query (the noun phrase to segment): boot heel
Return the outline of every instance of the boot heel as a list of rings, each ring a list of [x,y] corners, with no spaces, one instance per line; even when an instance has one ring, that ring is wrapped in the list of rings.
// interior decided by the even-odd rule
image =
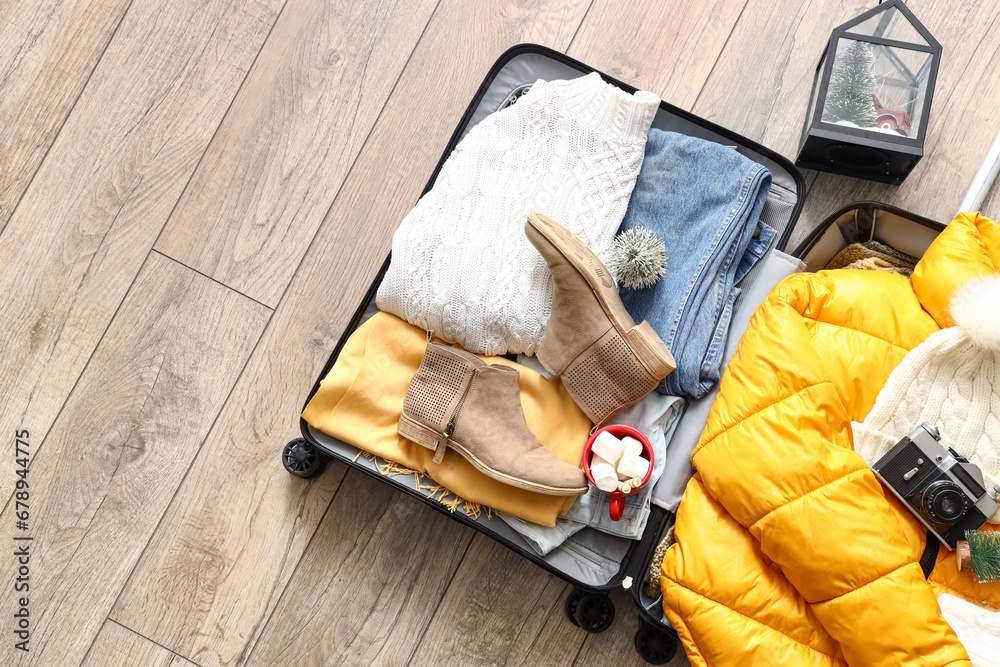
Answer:
[[[398,433],[403,437],[431,450],[437,450],[441,435],[429,428],[409,418],[405,413],[401,415],[397,428]]]
[[[627,335],[630,346],[648,372],[658,381],[662,379],[675,369],[676,364],[671,352],[652,328],[646,320],[629,330]]]

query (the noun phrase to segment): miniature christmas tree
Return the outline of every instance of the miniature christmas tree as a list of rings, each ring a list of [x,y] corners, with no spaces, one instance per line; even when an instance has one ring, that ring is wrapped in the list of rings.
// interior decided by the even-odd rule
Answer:
[[[837,56],[824,108],[823,120],[848,122],[860,127],[871,127],[877,117],[872,97],[877,91],[878,85],[873,73],[874,57],[865,42],[853,41],[851,45]]]
[[[958,542],[956,552],[960,570],[967,570],[970,566],[977,580],[981,583],[1000,581],[1000,532],[990,531],[966,531],[967,542]]]
[[[640,289],[654,285],[665,272],[665,243],[650,230],[641,226],[621,233],[615,239],[610,252],[608,268],[623,286],[633,289]]]

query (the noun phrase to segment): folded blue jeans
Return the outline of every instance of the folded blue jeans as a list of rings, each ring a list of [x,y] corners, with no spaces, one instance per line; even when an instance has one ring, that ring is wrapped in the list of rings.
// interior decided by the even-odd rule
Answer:
[[[680,418],[684,405],[683,398],[651,392],[637,403],[612,417],[608,423],[620,423],[632,426],[647,436],[653,450],[653,469],[646,485],[636,493],[625,497],[622,518],[617,521],[611,520],[609,510],[610,496],[591,485],[587,493],[580,495],[565,515],[558,517],[554,527],[541,526],[513,516],[499,514],[500,518],[520,534],[537,553],[544,555],[563,544],[567,539],[584,528],[589,527],[613,535],[637,540],[641,538],[650,512],[650,501],[655,484],[664,470],[667,444]]]
[[[678,366],[656,389],[665,394],[702,397],[721,379],[723,355],[739,281],[769,249],[776,232],[758,221],[772,183],[768,169],[724,145],[676,133],[651,129],[645,148],[645,155],[621,230],[646,227],[666,242],[666,274],[652,287],[636,290],[620,287],[622,301],[635,321],[647,320],[671,351]]]

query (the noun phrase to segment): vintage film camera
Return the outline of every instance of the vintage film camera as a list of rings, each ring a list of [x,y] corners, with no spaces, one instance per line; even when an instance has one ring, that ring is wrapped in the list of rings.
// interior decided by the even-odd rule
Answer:
[[[925,422],[901,440],[870,468],[876,475],[946,547],[953,550],[959,540],[965,540],[965,531],[978,529],[1000,506],[986,490],[981,469],[955,452],[942,446],[937,428]]]

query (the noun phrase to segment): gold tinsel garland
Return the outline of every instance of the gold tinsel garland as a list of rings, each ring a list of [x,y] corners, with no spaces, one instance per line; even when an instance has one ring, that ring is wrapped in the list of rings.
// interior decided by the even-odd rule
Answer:
[[[447,508],[452,514],[461,507],[466,515],[475,520],[485,513],[486,519],[491,519],[495,516],[496,512],[493,508],[466,500],[431,479],[420,472],[390,460],[382,459],[373,454],[359,450],[352,462],[356,461],[361,455],[373,462],[377,471],[384,476],[413,475],[415,488],[419,491],[426,492],[426,497],[435,500]]]
[[[661,593],[660,582],[662,561],[668,548],[674,543],[674,528],[672,525],[667,531],[655,550],[648,574],[649,579],[645,591],[647,596],[654,599],[659,597]]]

